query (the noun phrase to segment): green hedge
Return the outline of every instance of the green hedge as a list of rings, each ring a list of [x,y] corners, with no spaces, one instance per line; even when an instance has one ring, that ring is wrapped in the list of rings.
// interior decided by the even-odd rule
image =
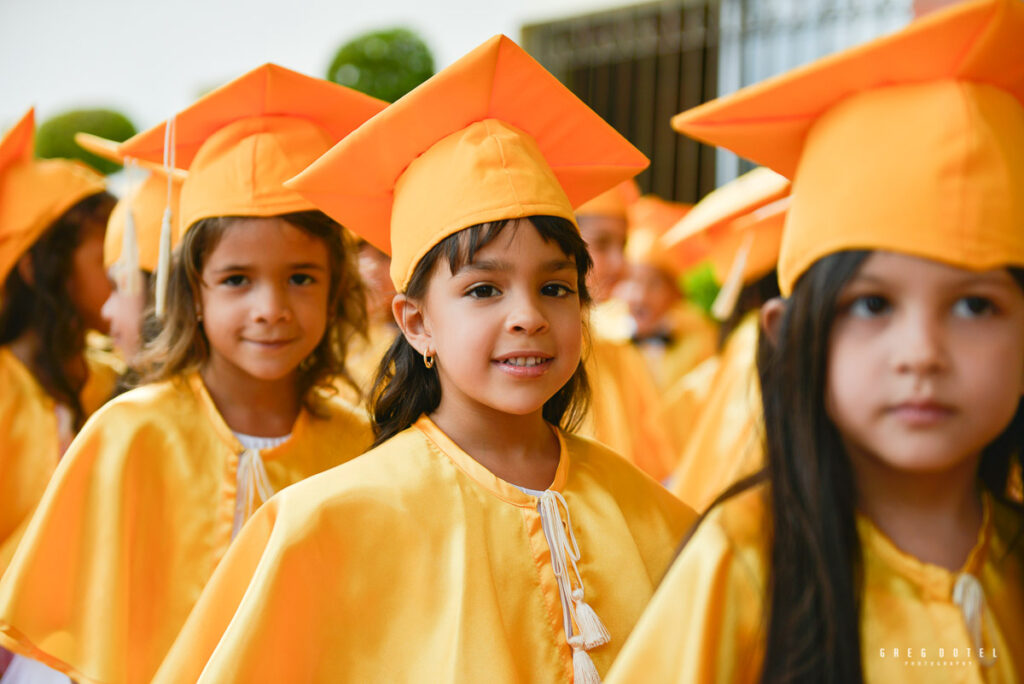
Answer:
[[[434,74],[434,61],[429,49],[421,38],[410,30],[399,28],[368,33],[360,36],[343,45],[337,52],[327,72],[327,79],[392,103]]]
[[[35,142],[35,152],[39,158],[65,158],[82,160],[103,174],[113,173],[121,169],[120,165],[94,155],[81,148],[73,139],[76,132],[85,132],[116,141],[126,140],[137,132],[132,122],[124,115],[116,111],[105,109],[79,109],[62,113],[47,120],[37,127]]]

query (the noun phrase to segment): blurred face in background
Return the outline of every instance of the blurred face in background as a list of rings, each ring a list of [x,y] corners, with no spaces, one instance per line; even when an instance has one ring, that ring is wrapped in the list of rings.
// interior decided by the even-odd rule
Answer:
[[[73,254],[70,274],[67,283],[67,291],[76,311],[83,321],[86,327],[107,334],[108,324],[101,311],[112,290],[103,262],[103,251],[106,226],[106,216],[90,217],[82,226],[79,243]]]
[[[681,293],[669,275],[660,269],[646,264],[629,264],[626,268],[626,275],[616,288],[616,294],[625,301],[636,326],[635,336],[644,337],[662,331],[666,315],[681,298]]]
[[[385,254],[367,242],[363,242],[359,245],[358,262],[359,272],[365,286],[368,318],[371,324],[390,324],[394,322],[392,311],[392,301],[396,293],[389,272],[391,260],[389,256]]]
[[[589,274],[587,286],[595,302],[599,303],[609,298],[615,285],[623,276],[625,264],[624,254],[627,232],[626,218],[613,216],[595,216],[577,216],[577,222],[593,261],[593,267]]]

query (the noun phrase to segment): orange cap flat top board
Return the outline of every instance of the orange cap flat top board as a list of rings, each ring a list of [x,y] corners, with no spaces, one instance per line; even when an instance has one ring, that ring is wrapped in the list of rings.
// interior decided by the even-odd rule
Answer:
[[[151,272],[156,271],[158,261],[161,224],[168,199],[168,185],[166,171],[162,165],[140,160],[137,165],[148,171],[148,177],[132,186],[115,206],[109,218],[104,243],[104,265],[108,269],[121,260],[129,212],[136,235],[138,253],[135,267]],[[108,160],[131,166],[134,160],[123,154],[120,143],[85,133],[78,133],[75,137],[76,142],[85,149]],[[188,173],[183,170],[174,168],[171,173],[171,205],[173,210],[177,207],[182,185]],[[177,244],[180,237],[180,224],[176,220],[172,220],[172,246]],[[172,211],[172,216],[176,216],[177,211]]]
[[[827,58],[675,116],[673,127],[699,140],[724,147],[793,179],[792,203],[786,220],[779,261],[780,288],[787,296],[800,276],[818,259],[835,252],[854,249],[879,249],[919,256],[977,271],[1008,265],[1024,265],[1024,79],[1024,3],[1019,0],[979,0],[958,4],[920,19],[899,32]]]
[[[573,208],[645,169],[647,159],[511,40],[497,35],[374,116],[288,184],[333,218],[392,257],[391,276],[398,290],[403,292],[417,263],[435,244],[462,229],[483,222],[548,214],[575,222]]]
[[[634,179],[629,179],[604,192],[576,208],[575,213],[577,217],[592,216],[606,216],[619,217],[628,220],[630,207],[641,197],[640,188]]]
[[[81,200],[105,190],[105,182],[102,176],[78,161],[59,159],[35,159],[33,154],[34,132],[34,110],[30,110],[0,140],[0,287],[18,260],[45,231],[50,225]]]
[[[382,110],[387,103],[342,86],[298,73],[273,64],[265,64],[204,96],[170,120],[174,165],[190,171],[182,189],[179,210],[183,232],[200,219],[221,216],[269,216],[316,208],[308,201],[282,184],[371,116]],[[121,152],[133,158],[156,163],[163,161],[167,121],[122,143]]]

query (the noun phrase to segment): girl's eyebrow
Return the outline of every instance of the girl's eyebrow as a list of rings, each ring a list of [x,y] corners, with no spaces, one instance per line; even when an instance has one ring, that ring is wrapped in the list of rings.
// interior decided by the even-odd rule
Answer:
[[[310,262],[298,262],[285,265],[288,270],[303,270],[326,271],[326,267],[321,264]],[[220,273],[242,271],[247,271],[256,267],[252,264],[242,264],[237,263],[233,264],[228,264],[213,271],[216,273]]]
[[[496,260],[493,259],[470,262],[463,265],[459,270],[460,273],[466,270],[492,272],[509,272],[514,270],[514,265],[506,261]],[[541,264],[541,270],[552,272],[564,270],[576,270],[576,265],[573,261],[566,259],[554,259]]]

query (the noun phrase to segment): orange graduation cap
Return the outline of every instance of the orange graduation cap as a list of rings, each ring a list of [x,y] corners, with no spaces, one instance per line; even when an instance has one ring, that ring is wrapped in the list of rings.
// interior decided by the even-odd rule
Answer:
[[[35,159],[33,155],[34,129],[34,110],[30,109],[0,141],[0,287],[18,260],[52,223],[78,202],[91,195],[104,191],[105,185],[103,177],[80,162],[61,159]]]
[[[126,194],[117,204],[109,217],[104,245],[104,264],[109,269],[117,264],[120,280],[123,271],[127,278],[133,277],[131,271],[141,269],[154,273],[157,268],[162,217],[168,202],[168,179],[166,171],[162,165],[150,162],[134,160],[123,153],[120,143],[85,133],[77,133],[74,140],[83,148],[105,159],[124,164],[131,175],[134,165],[149,173],[145,179],[132,185]],[[170,176],[170,186],[172,214],[175,213],[182,184],[188,173],[182,169],[172,169]],[[180,234],[179,224],[174,220],[171,233],[172,246],[177,244]]]
[[[348,88],[266,63],[204,96],[172,119],[174,165],[190,171],[180,199],[180,220],[184,231],[200,219],[218,216],[268,216],[315,208],[298,194],[283,187],[283,182],[304,168],[337,141],[385,107],[386,103]],[[121,151],[136,159],[159,163],[164,160],[167,121],[124,142]]]
[[[704,197],[666,236],[666,244],[676,248],[693,244],[691,251],[703,250],[701,258],[709,261],[722,288],[712,308],[712,313],[721,320],[728,318],[743,286],[770,272],[777,265],[783,224],[789,204],[791,184],[787,178],[765,167],[758,167],[721,186]]]
[[[579,206],[575,211],[577,217],[590,216],[607,216],[618,217],[629,220],[630,207],[642,197],[640,189],[634,178],[630,178]]]
[[[175,117],[122,143],[121,151],[132,158],[188,169],[189,173],[181,191],[178,220],[183,234],[200,219],[223,216],[269,216],[314,209],[313,204],[282,184],[363,122],[387,106],[385,102],[325,80],[309,77],[273,64],[266,64],[207,94]],[[156,310],[161,313],[167,268],[158,268]],[[169,237],[161,237],[161,244],[169,243]]]
[[[641,171],[648,164],[645,157],[506,36],[495,36],[372,118],[288,184],[332,217],[392,257],[391,275],[397,289],[403,292],[418,261],[438,242],[463,228],[488,221],[550,214],[575,222],[573,208]]]
[[[625,249],[625,257],[629,262],[650,265],[660,269],[674,279],[681,272],[698,261],[702,255],[699,251],[691,249],[692,245],[686,243],[674,245],[667,244],[664,239],[667,232],[688,214],[693,205],[673,202],[662,199],[654,195],[645,195],[635,200],[628,208],[629,235]]]
[[[742,90],[674,117],[673,127],[695,138],[725,147],[794,179],[792,204],[787,216],[779,262],[780,287],[787,296],[798,278],[820,257],[846,249],[880,249],[912,254],[979,271],[1009,264],[1024,265],[1024,86],[1024,4],[1019,0],[979,0],[962,3],[929,15],[897,33]]]

